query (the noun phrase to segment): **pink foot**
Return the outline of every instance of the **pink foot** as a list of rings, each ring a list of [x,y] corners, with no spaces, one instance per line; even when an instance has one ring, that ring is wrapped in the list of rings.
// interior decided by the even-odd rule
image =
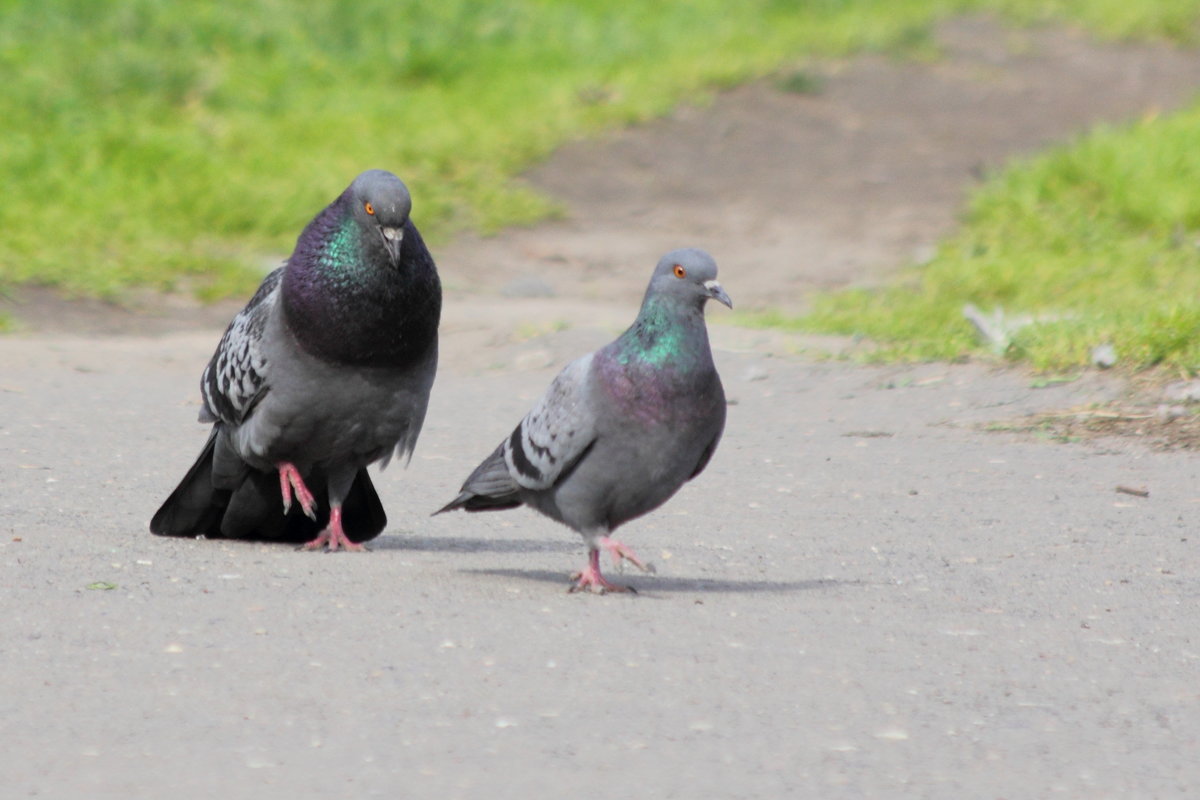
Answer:
[[[302,545],[301,550],[317,550],[327,545],[329,553],[341,548],[348,551],[364,552],[368,549],[360,543],[355,543],[348,539],[343,529],[342,522],[342,507],[335,507],[330,509],[330,518],[328,526],[314,539]]]
[[[291,507],[293,491],[305,515],[316,521],[316,505],[314,497],[305,484],[299,471],[294,465],[288,462],[279,462],[277,466],[280,482],[284,513],[288,513]]]
[[[599,551],[592,548],[589,552],[589,563],[580,571],[572,575],[571,579],[575,582],[569,591],[573,593],[579,591],[597,591],[602,594],[609,592],[626,592],[637,593],[633,587],[614,584],[603,577],[599,564]]]
[[[605,536],[598,539],[598,544],[606,549],[618,567],[623,559],[629,561],[643,572],[652,573],[656,572],[653,565],[648,565],[641,561],[628,546],[612,538]]]

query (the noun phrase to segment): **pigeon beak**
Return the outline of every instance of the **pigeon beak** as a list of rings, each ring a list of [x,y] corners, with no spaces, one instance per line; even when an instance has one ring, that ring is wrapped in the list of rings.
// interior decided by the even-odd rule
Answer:
[[[715,279],[704,282],[704,286],[708,293],[708,297],[714,299],[732,309],[733,304],[731,299],[718,282]]]
[[[380,229],[384,242],[385,247],[394,266],[399,263],[400,253],[403,237],[403,229],[391,227],[381,227]]]

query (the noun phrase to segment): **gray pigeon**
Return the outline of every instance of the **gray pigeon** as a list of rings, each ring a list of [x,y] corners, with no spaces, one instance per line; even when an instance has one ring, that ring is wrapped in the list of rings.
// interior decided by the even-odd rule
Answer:
[[[268,275],[246,307],[231,321],[201,379],[203,403],[199,421],[215,423],[205,447],[181,483],[154,516],[149,528],[157,535],[220,537],[304,542],[304,549],[363,550],[362,542],[378,536],[386,524],[386,516],[365,466],[411,455],[423,422],[437,363],[437,335],[441,306],[441,287],[434,262],[410,217],[412,200],[404,183],[388,171],[372,170],[360,174],[346,190],[306,226],[286,264]]]
[[[731,300],[717,281],[717,264],[704,250],[683,248],[666,254],[657,264],[634,324],[612,343],[567,365],[516,429],[466,480],[459,496],[436,513],[462,508],[468,511],[499,510],[525,504],[581,533],[589,548],[589,564],[573,576],[573,590],[625,591],[601,575],[598,549],[604,547],[618,563],[623,557],[645,571],[646,567],[627,546],[609,537],[618,526],[658,507],[705,468],[722,435],[726,414],[725,395],[713,362],[704,319],[704,304],[710,297],[732,308]]]

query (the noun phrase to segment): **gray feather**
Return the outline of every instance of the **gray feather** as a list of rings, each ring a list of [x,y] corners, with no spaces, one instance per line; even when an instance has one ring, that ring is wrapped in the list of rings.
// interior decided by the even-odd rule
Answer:
[[[201,383],[203,405],[200,417],[200,422],[214,422],[219,420],[232,424],[241,423],[264,389],[268,366],[262,347],[262,336],[268,318],[276,304],[284,268],[280,267],[268,275],[245,308],[236,315],[227,328],[212,358],[202,374]]]
[[[569,364],[555,379],[547,391],[502,445],[504,462],[512,479],[526,490],[543,490],[553,486],[588,448],[595,438],[595,420],[588,402],[588,378],[592,358],[589,354]]]

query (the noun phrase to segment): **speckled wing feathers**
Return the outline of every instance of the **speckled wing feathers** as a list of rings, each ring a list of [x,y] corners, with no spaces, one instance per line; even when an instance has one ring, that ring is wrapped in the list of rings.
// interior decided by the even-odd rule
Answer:
[[[236,315],[226,330],[213,356],[202,375],[201,388],[204,404],[200,417],[200,422],[214,422],[218,420],[231,424],[240,424],[269,388],[266,379],[268,365],[262,351],[262,338],[267,320],[279,297],[279,287],[284,270],[280,268],[269,274],[245,308]]]
[[[595,439],[595,419],[587,401],[589,371],[593,356],[589,354],[571,363],[557,376],[543,396],[502,445],[503,457],[511,475],[522,488],[533,490],[549,489],[586,452]]]

